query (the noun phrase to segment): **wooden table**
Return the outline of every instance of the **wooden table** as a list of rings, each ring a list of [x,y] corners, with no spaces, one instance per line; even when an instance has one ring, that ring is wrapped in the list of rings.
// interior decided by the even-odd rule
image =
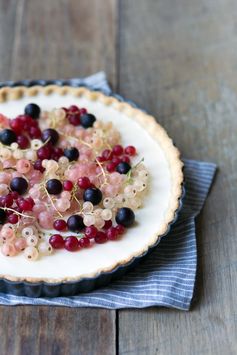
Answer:
[[[186,312],[157,308],[138,310],[111,311],[100,309],[75,309],[51,307],[0,307],[0,354],[51,354],[55,355],[90,354],[152,354],[237,354],[237,318],[237,136],[237,0],[40,0],[0,0],[0,80],[31,78],[67,78],[87,75],[102,69],[106,71],[114,90],[135,101],[157,117],[173,138],[185,157],[214,161],[219,164],[219,172],[210,196],[198,221],[198,245],[199,259],[196,297],[191,312]]]

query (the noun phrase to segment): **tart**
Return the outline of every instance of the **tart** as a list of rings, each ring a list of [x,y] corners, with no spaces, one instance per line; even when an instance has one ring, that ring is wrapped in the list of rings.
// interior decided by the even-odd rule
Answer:
[[[94,278],[106,272],[112,272],[119,266],[127,265],[135,258],[141,256],[165,234],[174,219],[182,192],[183,174],[179,152],[163,128],[156,122],[155,118],[132,106],[113,97],[81,87],[77,88],[66,86],[49,85],[28,87],[21,86],[13,88],[7,87],[0,89],[0,217],[1,229],[0,233],[1,247],[0,260],[1,268],[0,277],[6,280],[17,281],[55,283],[77,282],[86,278]]]

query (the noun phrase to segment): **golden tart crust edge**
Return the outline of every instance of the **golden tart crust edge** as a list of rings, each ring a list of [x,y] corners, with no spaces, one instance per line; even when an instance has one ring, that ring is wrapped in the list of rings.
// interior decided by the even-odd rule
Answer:
[[[51,85],[45,86],[37,86],[30,87],[20,86],[12,88],[6,87],[0,89],[0,103],[14,100],[18,100],[25,96],[30,97],[34,97],[39,94],[43,94],[47,96],[56,93],[62,96],[71,95],[77,97],[85,97],[91,101],[98,101],[102,103],[106,106],[110,106],[129,117],[138,123],[147,131],[152,138],[158,142],[164,152],[170,168],[173,183],[169,207],[164,218],[164,222],[144,247],[137,252],[130,255],[125,259],[107,268],[98,269],[95,273],[90,273],[76,277],[50,278],[15,277],[11,275],[0,275],[0,277],[7,280],[20,282],[24,281],[32,283],[39,282],[53,283],[76,282],[86,278],[94,278],[98,276],[102,273],[111,272],[120,266],[126,265],[135,258],[140,256],[156,243],[160,237],[166,233],[169,227],[170,223],[174,220],[176,212],[179,206],[183,188],[183,164],[180,158],[180,152],[174,145],[172,140],[168,135],[164,128],[157,123],[154,117],[136,108],[125,102],[122,102],[111,96],[107,96],[101,92],[93,91],[83,87],[75,88],[77,87]]]

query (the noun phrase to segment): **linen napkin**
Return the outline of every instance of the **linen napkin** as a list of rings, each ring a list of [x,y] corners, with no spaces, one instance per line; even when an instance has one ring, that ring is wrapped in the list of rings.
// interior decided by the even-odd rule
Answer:
[[[173,224],[169,233],[161,241],[152,253],[134,269],[118,280],[113,282],[107,286],[90,292],[70,297],[42,298],[32,298],[0,293],[0,305],[17,305],[21,304],[42,305],[50,305],[76,307],[101,307],[110,309],[133,308],[143,308],[153,306],[163,306],[185,310],[189,309],[193,297],[197,264],[197,253],[195,227],[195,218],[199,213],[203,206],[215,175],[216,167],[215,163],[210,163],[184,159],[185,191],[185,195],[182,202],[182,208],[179,213],[177,221]],[[109,86],[104,72],[100,72],[84,79],[72,79],[67,82],[74,86],[85,85],[95,89],[101,90],[107,94],[111,94],[111,90]]]

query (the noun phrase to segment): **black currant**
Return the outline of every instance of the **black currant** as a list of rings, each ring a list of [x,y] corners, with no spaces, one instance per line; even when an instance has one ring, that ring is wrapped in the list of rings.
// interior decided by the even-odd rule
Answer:
[[[119,208],[116,214],[115,221],[116,219],[117,224],[122,225],[125,227],[129,227],[134,223],[135,219],[135,215],[132,209],[131,209],[127,207]]]
[[[32,103],[30,103],[25,107],[25,111],[24,109],[26,115],[30,116],[34,119],[38,119],[40,115],[41,109],[40,111],[40,107],[36,104]]]
[[[94,123],[96,120],[95,116],[92,114],[91,114],[85,113],[87,114],[83,114],[80,118],[80,122],[83,127],[86,128],[92,127]]]
[[[63,190],[63,186],[60,180],[56,179],[52,179],[48,180],[46,184],[46,188],[49,194],[56,195],[60,194],[62,191]]]
[[[93,205],[97,205],[101,202],[102,198],[102,192],[98,188],[92,187],[91,188],[87,188],[84,192],[83,197],[84,201],[88,201],[92,203]]]
[[[10,129],[3,129],[0,133],[0,142],[5,145],[10,145],[14,142],[16,142],[17,138],[17,137],[14,131]]]

